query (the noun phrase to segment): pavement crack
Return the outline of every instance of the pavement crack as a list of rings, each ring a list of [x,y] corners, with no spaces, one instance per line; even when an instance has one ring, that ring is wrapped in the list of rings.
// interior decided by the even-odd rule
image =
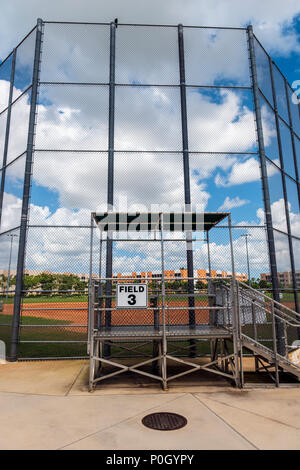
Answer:
[[[86,365],[87,364],[83,364],[75,378],[74,381],[73,381],[65,394],[65,396],[68,396],[73,387],[80,376],[82,372]]]
[[[210,407],[200,400],[200,398],[193,393],[192,392],[192,396],[198,401],[212,413],[219,419],[235,433],[253,447],[254,449],[259,450],[260,450],[256,445],[238,431],[223,418],[220,416],[213,410]]]
[[[277,424],[279,424],[296,430],[300,430],[300,428],[281,421],[274,418],[269,417],[256,412],[252,411],[230,404],[223,402],[219,400],[213,399],[209,397],[207,399],[219,404],[242,411],[255,416],[269,420]]]
[[[152,410],[157,408],[160,405],[156,405],[149,408],[127,418],[118,422],[108,426],[102,429],[98,429],[98,430],[83,437],[79,439],[77,439],[67,444],[56,449],[57,450],[62,450],[70,446],[71,445],[79,442],[95,435],[101,432],[107,431],[107,430],[112,428],[120,424],[122,424],[128,421],[137,417],[143,412],[143,413],[147,413]],[[181,395],[165,403],[164,405],[167,404],[171,403],[181,398],[182,398],[183,394],[181,394]]]

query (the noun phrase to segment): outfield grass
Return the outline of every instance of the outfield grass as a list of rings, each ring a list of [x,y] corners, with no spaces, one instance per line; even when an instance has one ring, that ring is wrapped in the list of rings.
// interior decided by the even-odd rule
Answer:
[[[40,317],[22,317],[22,325],[49,325],[51,328],[41,327],[21,327],[20,336],[21,341],[87,341],[87,334],[85,326],[82,328],[82,332],[74,331],[68,326],[67,328],[62,328],[58,325],[68,325],[73,322],[62,320],[52,320]],[[28,343],[24,344],[20,343],[19,348],[19,357],[66,357],[87,356],[86,344],[74,343],[65,344],[59,343]],[[12,319],[11,315],[0,314],[0,339],[6,343],[7,351],[9,352],[11,337],[11,323]],[[52,326],[50,325],[57,325],[59,327]]]
[[[69,327],[64,328],[58,326],[72,323],[62,320],[51,320],[40,317],[25,317],[21,320],[23,325],[49,325],[51,328],[41,327],[22,327],[20,333],[20,341],[87,341],[87,332],[84,326],[81,332],[74,331]],[[19,357],[33,358],[44,357],[70,357],[87,356],[86,343],[20,343],[19,348]],[[6,343],[8,353],[9,352],[11,337],[11,315],[0,314],[0,339]],[[178,354],[184,354],[184,350],[188,356],[190,343],[187,341],[178,342],[174,341],[169,343],[169,349],[171,353],[179,346],[186,349],[179,350]],[[196,355],[210,353],[210,343],[196,341]],[[131,352],[112,345],[111,348],[111,355],[133,356],[137,354],[136,351]],[[153,344],[150,340],[150,342],[141,346],[138,350],[138,354],[152,356]],[[124,344],[129,349],[138,345],[133,342]],[[56,325],[59,327],[52,326],[50,325]]]
[[[23,297],[22,300],[23,303],[51,303],[72,302],[88,302],[88,296],[87,294],[79,295],[68,295],[60,294],[62,295],[37,296]],[[0,297],[0,301],[1,301],[5,304],[13,304],[14,302],[14,297],[10,297],[6,298],[4,297]]]

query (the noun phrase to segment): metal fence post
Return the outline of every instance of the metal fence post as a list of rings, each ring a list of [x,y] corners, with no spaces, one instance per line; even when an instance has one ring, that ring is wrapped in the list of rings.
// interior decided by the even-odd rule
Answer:
[[[107,201],[108,211],[111,211],[114,203],[114,137],[115,115],[115,59],[116,37],[116,26],[114,22],[111,22],[110,27],[110,63],[109,86],[109,117],[108,140],[108,178]],[[106,280],[105,319],[105,328],[111,328],[111,310],[110,310],[112,303],[112,281]],[[107,235],[106,254],[106,278],[112,278],[113,248],[112,234],[108,231]],[[111,350],[110,345],[105,344],[104,349],[104,355],[106,356],[110,355]]]
[[[166,359],[167,351],[166,326],[165,305],[165,273],[164,268],[165,270],[164,257],[164,228],[163,226],[164,222],[163,217],[163,213],[160,213],[160,223],[161,245],[161,261],[162,275],[161,279],[162,309],[163,332],[162,339],[162,369],[163,389],[166,390],[167,388],[167,357]]]
[[[189,158],[188,135],[187,114],[186,91],[185,70],[184,49],[183,24],[178,24],[178,37],[179,59],[180,86],[181,108],[182,140],[183,151],[184,191],[185,211],[191,211],[191,200],[190,181]],[[189,323],[190,327],[195,327],[195,310],[192,308],[195,306],[194,291],[194,280],[193,249],[192,247],[191,234],[187,231],[187,257],[188,289]],[[191,344],[190,353],[191,357],[194,357],[196,353],[196,344],[194,340],[190,340],[190,346]]]
[[[34,141],[38,100],[39,79],[43,24],[42,20],[38,18],[37,23],[34,60],[32,84],[31,99],[29,121],[25,168],[21,218],[19,246],[17,262],[16,285],[12,326],[12,337],[10,359],[12,362],[17,360],[19,336],[20,319],[21,301],[23,285],[23,277],[25,257],[27,230],[28,224],[29,208],[30,194],[34,148]]]
[[[3,203],[3,199],[5,183],[6,169],[8,150],[10,131],[11,115],[13,95],[14,82],[15,78],[15,73],[16,57],[17,51],[15,48],[13,52],[10,80],[10,86],[8,104],[7,115],[6,126],[4,146],[3,156],[2,169],[1,183],[0,190],[0,227],[1,225],[2,215]]]
[[[247,29],[248,33],[249,52],[253,95],[256,122],[256,126],[260,164],[262,185],[263,196],[265,215],[265,221],[267,230],[267,234],[269,258],[272,281],[273,295],[274,299],[280,303],[277,268],[275,249],[274,237],[272,220],[270,199],[268,182],[266,161],[263,132],[261,111],[259,97],[259,90],[256,63],[256,57],[255,53],[253,28],[250,24]],[[284,344],[282,340],[282,334],[280,325],[276,324],[276,328],[277,332],[278,350],[281,354],[284,350]]]
[[[234,252],[233,247],[232,226],[231,215],[229,212],[228,217],[228,224],[230,243],[230,248],[232,269],[231,290],[231,310],[233,333],[233,340],[235,360],[235,379],[237,387],[242,387],[244,379],[243,378],[242,350],[241,335],[240,316],[239,301],[240,303],[238,283],[235,278],[235,273]]]
[[[91,215],[90,239],[90,249],[89,272],[88,295],[88,336],[87,353],[90,354],[91,338],[93,334],[92,321],[92,315],[94,315],[94,306],[91,301],[92,295],[93,282],[92,278],[93,270],[93,247],[94,223],[93,212]]]

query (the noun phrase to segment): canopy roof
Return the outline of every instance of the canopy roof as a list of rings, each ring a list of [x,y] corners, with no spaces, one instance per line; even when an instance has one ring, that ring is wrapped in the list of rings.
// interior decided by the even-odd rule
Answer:
[[[215,226],[227,217],[231,213],[219,212],[171,212],[167,213],[149,212],[103,212],[95,213],[91,215],[101,231],[123,232],[132,231],[146,231],[148,232],[161,230],[161,220],[163,217],[163,230],[172,232],[201,231],[209,231]]]

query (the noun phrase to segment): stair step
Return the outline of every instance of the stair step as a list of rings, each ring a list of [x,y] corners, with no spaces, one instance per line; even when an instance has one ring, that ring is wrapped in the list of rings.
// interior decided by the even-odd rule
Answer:
[[[264,346],[252,339],[242,335],[242,341],[243,345],[254,352],[258,354],[265,359],[274,361],[274,353],[270,350]],[[277,362],[279,366],[286,371],[300,378],[300,369],[297,365],[290,362],[281,356],[277,355]]]

